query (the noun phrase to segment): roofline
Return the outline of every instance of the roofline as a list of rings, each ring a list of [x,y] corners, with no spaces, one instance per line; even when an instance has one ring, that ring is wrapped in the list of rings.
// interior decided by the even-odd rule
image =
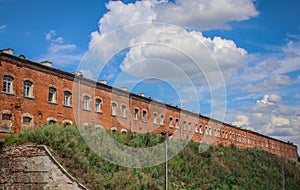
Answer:
[[[274,140],[280,142],[296,147],[298,146],[290,142],[281,141],[281,140],[265,135],[259,133],[251,130],[245,129],[240,128],[231,124],[226,123],[218,120],[201,114],[202,113],[197,113],[172,105],[152,99],[150,97],[146,97],[118,88],[99,82],[86,78],[78,76],[74,74],[51,67],[46,66],[39,63],[35,62],[12,55],[0,51],[0,60],[9,61],[18,65],[23,66],[43,72],[65,78],[69,80],[77,81],[79,79],[85,84],[90,86],[94,86],[97,88],[116,93],[126,95],[130,98],[130,97],[147,102],[154,102],[158,105],[165,106],[170,109],[177,111],[186,113],[200,118],[201,117],[207,120],[210,120],[226,126],[230,127],[250,133],[254,134]]]

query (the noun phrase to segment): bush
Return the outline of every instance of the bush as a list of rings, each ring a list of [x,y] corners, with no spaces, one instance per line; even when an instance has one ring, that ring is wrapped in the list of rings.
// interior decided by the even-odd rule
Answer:
[[[234,146],[228,147],[223,146],[217,147],[193,142],[189,142],[185,149],[168,161],[168,165],[169,181],[168,186],[172,189],[248,189],[282,189],[282,166],[284,160],[285,170],[286,189],[300,189],[300,165],[294,161],[285,160],[275,155],[260,150],[250,149],[239,149]],[[78,130],[75,126],[70,126],[48,125],[21,134],[17,137],[10,136],[5,141],[7,144],[14,143],[32,142],[49,146],[57,158],[68,170],[77,179],[91,189],[164,189],[165,181],[165,164],[139,169],[127,168],[115,165],[101,158],[90,149],[81,136]],[[110,133],[111,136],[119,142],[128,146],[145,148],[151,146],[164,142],[164,137],[151,134],[129,134]],[[173,140],[168,142],[180,147],[184,141],[180,140]],[[93,128],[87,128],[83,133],[91,133]],[[96,132],[94,135],[102,135]],[[170,148],[169,152],[175,151]],[[112,157],[115,152],[111,151]]]

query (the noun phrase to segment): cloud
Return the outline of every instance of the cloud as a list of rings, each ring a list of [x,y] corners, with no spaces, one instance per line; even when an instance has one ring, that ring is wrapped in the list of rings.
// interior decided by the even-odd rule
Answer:
[[[56,37],[56,31],[54,30],[50,30],[49,32],[45,33],[45,39],[50,42],[50,43],[47,49],[47,54],[45,54],[37,58],[38,61],[42,61],[47,60],[53,62],[54,66],[56,65],[60,65],[60,67],[65,68],[69,66],[74,66],[78,64],[81,59],[83,54],[75,44],[69,43],[65,43],[63,38],[59,36],[60,37]]]
[[[65,40],[61,37],[59,37],[55,38],[56,34],[56,31],[55,30],[51,30],[47,33],[45,33],[45,39],[48,41],[50,41],[54,43],[63,43],[64,41]]]
[[[186,77],[190,78],[194,81],[205,80],[204,75],[212,75],[217,72],[221,72],[225,74],[235,68],[240,67],[244,63],[243,58],[248,54],[245,50],[237,47],[233,41],[216,37],[212,39],[204,37],[201,32],[189,32],[180,28],[171,26],[152,27],[142,34],[130,40],[129,45],[131,47],[121,65],[121,69],[133,75],[144,76],[150,76],[160,78],[174,79],[179,81],[186,80]],[[216,64],[216,68],[212,66]]]
[[[229,22],[246,20],[259,14],[251,0],[213,0],[209,1],[203,0],[177,0],[173,1],[165,0],[150,0],[148,1],[137,1],[133,3],[124,3],[120,1],[109,1],[106,5],[108,10],[99,21],[99,30],[91,33],[91,37],[89,45],[89,54],[84,62],[87,63],[82,69],[91,71],[96,77],[98,71],[105,67],[105,65],[122,51],[125,52],[123,57],[119,57],[119,60],[121,72],[127,73],[133,77],[143,77],[158,78],[162,80],[187,83],[191,81],[198,84],[208,84],[210,92],[214,91],[219,93],[212,93],[214,98],[211,104],[217,105],[221,105],[220,101],[225,100],[224,77],[228,79],[235,72],[240,68],[245,65],[248,54],[246,50],[237,46],[233,40],[223,38],[218,36],[212,38],[204,37],[201,31],[213,29],[229,29]],[[216,116],[215,118],[223,118],[224,114],[219,114],[223,117]]]
[[[53,39],[52,38],[56,35],[56,31],[55,30],[51,30],[47,33],[45,33],[45,39],[49,41]]]
[[[295,142],[295,136],[300,136],[300,116],[298,115],[300,112],[300,108],[296,106],[286,106],[282,100],[282,97],[276,94],[265,94],[261,100],[257,100],[255,104],[246,108],[242,109],[237,108],[231,111],[235,113],[240,113],[232,123],[238,126],[251,127],[256,131],[263,134],[276,138],[287,141],[292,141],[296,143],[300,144],[300,140],[298,138]]]
[[[268,91],[277,90],[285,86],[292,84],[290,77],[287,75],[279,75],[274,74],[274,75],[271,74],[265,79],[261,81],[259,81],[255,83],[250,83],[243,87],[241,87],[241,90],[247,92],[264,92]]]
[[[237,115],[236,119],[237,120],[233,122],[232,125],[239,127],[242,127],[249,126],[249,117],[248,117],[244,115]]]
[[[263,99],[262,100],[258,100],[257,103],[267,104],[271,104],[271,105],[275,103],[280,101],[281,100],[281,96],[274,94],[270,94],[272,95],[264,95]]]
[[[159,2],[151,0],[149,1],[137,1],[133,3],[126,4],[120,1],[109,1],[106,5],[106,7],[109,11],[100,19],[99,24],[99,29],[102,34],[110,32],[117,29],[125,26],[139,23],[150,22],[154,21],[156,17],[156,13],[154,12],[153,7],[154,6]]]
[[[0,32],[2,32],[2,33],[6,31],[7,27],[7,25],[3,24],[4,25],[0,25]]]
[[[227,77],[239,67],[245,64],[245,57],[247,57],[247,50],[237,47],[234,41],[220,37],[208,38],[203,36],[201,32],[197,31],[189,31],[183,28],[167,24],[153,24],[156,22],[162,22],[175,24],[179,24],[182,16],[173,18],[178,18],[178,22],[169,22],[163,18],[166,12],[179,15],[179,13],[172,13],[171,9],[175,9],[174,6],[186,11],[185,15],[191,12],[198,13],[196,9],[188,10],[190,3],[192,8],[195,3],[200,7],[204,7],[204,14],[211,11],[211,17],[206,17],[206,21],[218,25],[222,22],[219,18],[227,17],[223,21],[248,19],[250,15],[255,15],[258,13],[252,10],[252,1],[245,0],[239,1],[225,1],[229,4],[226,7],[228,15],[221,11],[218,0],[214,0],[208,3],[207,1],[176,1],[175,3],[168,1],[138,1],[126,4],[119,1],[110,1],[106,6],[109,11],[99,20],[99,31],[91,32],[90,49],[98,53],[101,60],[105,63],[122,48],[128,48],[128,51],[120,67],[123,71],[136,76],[147,76],[182,81],[188,77],[195,82],[206,82],[207,78],[218,75],[218,73]],[[202,22],[200,18],[202,15],[193,14],[196,20],[200,19],[198,23]],[[101,41],[102,50],[97,50],[97,43]],[[248,12],[253,12],[253,14],[247,13],[241,10],[248,9],[251,8]],[[112,36],[110,32],[114,30],[116,34]],[[138,23],[150,23],[145,26]],[[221,81],[219,77],[214,81]],[[192,15],[187,16],[191,19]]]
[[[182,27],[191,29],[195,30],[199,30],[224,29],[229,28],[228,22],[233,21],[237,21],[248,20],[249,18],[257,16],[259,14],[254,5],[252,0],[209,0],[211,1],[203,0],[175,0],[175,3],[168,2],[159,4],[154,8],[157,13],[157,22],[164,22],[182,26]]]
[[[109,10],[100,20],[100,32],[104,33],[112,31],[124,26],[144,22],[155,22],[172,24],[194,30],[224,29],[230,27],[226,24],[231,21],[242,21],[258,15],[258,12],[251,0],[209,0],[211,1],[203,0],[175,0],[174,2],[166,0],[150,0],[148,1],[138,1],[134,3],[130,3],[126,4],[120,1],[111,1],[106,4],[107,9]]]

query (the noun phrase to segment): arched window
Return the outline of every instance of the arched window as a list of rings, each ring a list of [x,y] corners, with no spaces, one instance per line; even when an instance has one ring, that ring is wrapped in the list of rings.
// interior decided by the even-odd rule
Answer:
[[[9,76],[4,76],[3,79],[3,92],[13,94],[13,78]]]
[[[177,117],[175,120],[175,128],[179,129],[179,119]]]
[[[163,114],[161,114],[160,117],[160,125],[164,125],[164,120],[165,118]]]
[[[111,130],[111,132],[116,133],[118,132],[118,129],[116,127],[112,127]]]
[[[215,127],[214,129],[214,136],[217,137],[218,137],[217,129]]]
[[[64,126],[73,125],[73,122],[71,120],[67,119],[66,119],[62,121],[62,123]]]
[[[86,111],[90,110],[89,104],[90,102],[90,97],[88,96],[83,96],[83,110],[88,110]]]
[[[142,121],[146,122],[147,120],[147,111],[146,110],[142,110]]]
[[[140,109],[136,108],[134,110],[134,120],[138,120],[139,114],[139,110]]]
[[[100,98],[96,98],[98,99],[95,99],[95,112],[100,113],[102,112],[102,100]]]
[[[31,81],[25,80],[24,83],[23,87],[24,89],[23,94],[25,97],[29,97],[33,98],[34,97],[33,92],[33,83]]]
[[[127,130],[125,129],[121,129],[121,134],[127,134]]]
[[[32,114],[28,113],[23,113],[22,116],[21,120],[22,126],[22,130],[31,129],[35,128],[34,127],[34,116]]]
[[[186,121],[183,121],[183,128],[185,132],[187,130],[186,125]]]
[[[153,115],[153,124],[157,124],[157,113],[154,112]]]
[[[205,135],[208,135],[209,134],[209,130],[207,124],[205,127]]]
[[[56,89],[52,87],[49,87],[48,92],[48,102],[51,103],[56,103],[57,102],[56,99]]]
[[[122,105],[121,108],[121,117],[126,118],[126,109],[127,109],[126,105]]]
[[[114,102],[112,102],[111,105],[112,112],[111,113],[112,116],[117,116],[117,104]]]
[[[64,100],[63,105],[66,106],[71,106],[71,103],[72,93],[68,91],[64,91]]]
[[[191,131],[191,122],[188,122],[188,131]]]
[[[57,124],[57,121],[55,120],[50,120],[49,119],[48,124],[52,125],[53,124]]]
[[[198,130],[198,126],[199,125],[195,124],[195,133],[196,133],[200,132]]]
[[[203,134],[202,128],[203,128],[201,124],[199,127],[199,133],[202,134]]]
[[[169,127],[172,128],[173,128],[173,118],[171,116],[169,119]]]
[[[2,113],[2,122],[1,131],[5,132],[9,132],[10,129],[11,131],[12,123],[12,114],[7,112],[8,113]]]

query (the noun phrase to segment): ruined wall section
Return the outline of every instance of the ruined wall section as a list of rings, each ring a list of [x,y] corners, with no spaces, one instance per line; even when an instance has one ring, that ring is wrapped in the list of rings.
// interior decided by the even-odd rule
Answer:
[[[30,144],[26,144],[24,145],[18,145],[6,146],[3,151],[0,155],[0,189],[5,189],[9,190],[16,189],[47,189],[68,190],[66,189],[75,190],[81,190],[88,189],[74,179],[55,159],[48,150],[45,146],[38,146]]]

